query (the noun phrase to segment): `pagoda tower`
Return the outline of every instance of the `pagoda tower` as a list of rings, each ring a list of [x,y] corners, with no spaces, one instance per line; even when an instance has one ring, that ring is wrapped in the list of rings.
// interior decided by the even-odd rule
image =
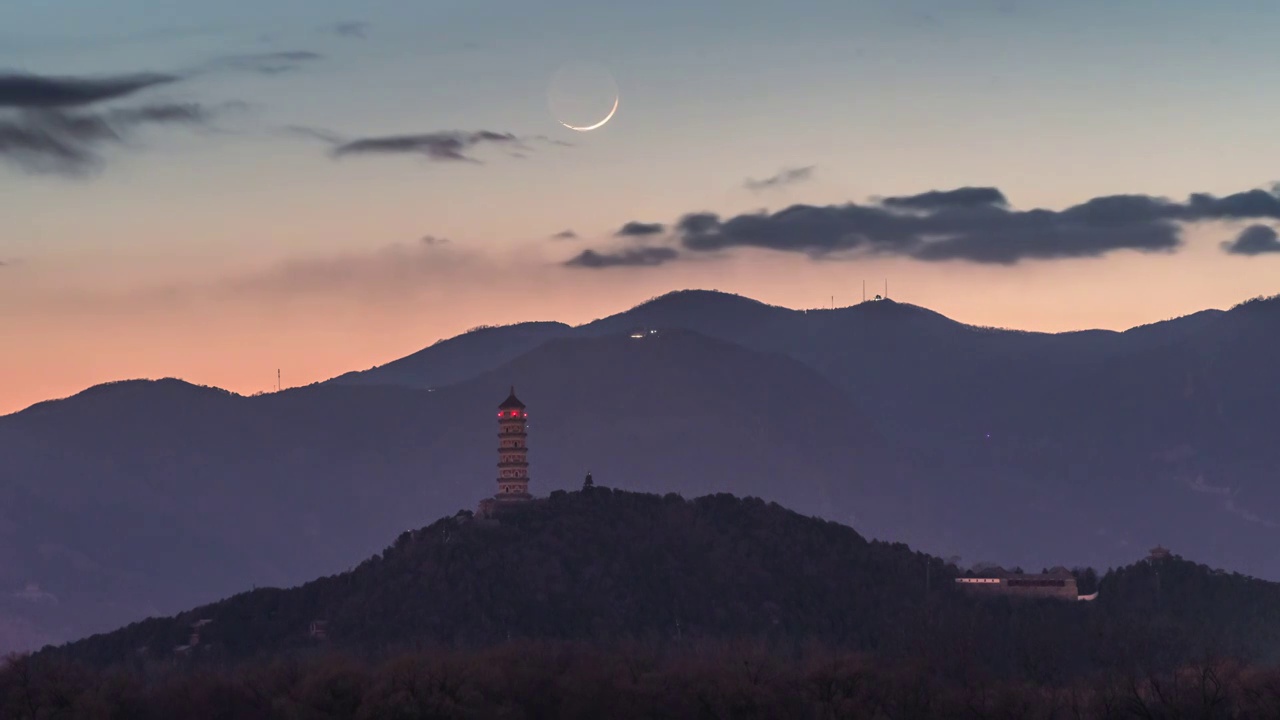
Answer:
[[[493,499],[497,502],[524,501],[533,498],[528,491],[529,482],[527,454],[527,417],[526,406],[516,397],[513,385],[508,398],[499,405],[498,419],[499,433],[497,493]]]

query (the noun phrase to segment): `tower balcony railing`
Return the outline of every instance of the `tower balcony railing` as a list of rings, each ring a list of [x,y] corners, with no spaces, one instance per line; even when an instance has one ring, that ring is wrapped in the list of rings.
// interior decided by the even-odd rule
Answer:
[[[498,462],[497,467],[501,469],[506,468],[527,468],[529,464],[526,462],[516,461],[518,462]]]

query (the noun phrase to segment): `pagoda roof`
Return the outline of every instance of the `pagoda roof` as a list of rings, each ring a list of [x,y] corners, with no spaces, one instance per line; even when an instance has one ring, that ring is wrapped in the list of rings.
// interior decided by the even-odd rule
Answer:
[[[499,409],[523,409],[527,406],[516,397],[514,390],[514,386],[512,386],[509,396],[499,405]]]

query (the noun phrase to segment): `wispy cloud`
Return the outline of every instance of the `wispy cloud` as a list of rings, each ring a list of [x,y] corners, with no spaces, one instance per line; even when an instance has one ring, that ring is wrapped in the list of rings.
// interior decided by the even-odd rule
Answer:
[[[280,129],[286,134],[307,139],[316,140],[330,145],[337,146],[347,142],[344,138],[338,134],[328,130],[311,126],[295,125],[290,125]]]
[[[472,153],[483,146],[502,147],[510,156],[521,157],[531,149],[530,142],[564,146],[568,144],[540,136],[519,137],[512,133],[486,130],[468,131],[456,130],[411,134],[376,136],[349,138],[334,131],[310,126],[294,125],[283,128],[284,132],[299,137],[320,141],[330,146],[329,155],[336,159],[357,156],[383,155],[388,156],[400,155],[417,156],[435,162],[456,162],[482,164]]]
[[[434,161],[481,162],[467,154],[471,149],[484,144],[495,144],[516,147],[520,145],[519,139],[513,134],[481,130],[472,132],[448,131],[411,135],[399,135],[359,138],[339,145],[332,150],[333,156],[338,158],[355,155],[371,155],[375,154],[390,155],[403,154],[418,155]]]
[[[15,592],[11,594],[15,599],[29,603],[40,604],[58,604],[58,597],[52,593],[43,590],[38,583],[32,582],[27,582],[23,590]]]
[[[551,238],[557,240],[571,240],[578,239],[579,235],[571,229],[566,229],[552,235]]]
[[[1241,505],[1235,500],[1239,493],[1239,489],[1233,489],[1229,487],[1213,485],[1205,481],[1204,476],[1198,476],[1194,478],[1184,480],[1187,487],[1196,492],[1221,498],[1223,509],[1242,518],[1248,522],[1259,524],[1265,527],[1272,528],[1280,527],[1280,524],[1262,517],[1249,508]]]
[[[292,308],[379,308],[379,312],[402,312],[420,302],[438,303],[442,310],[457,309],[458,297],[492,297],[493,292],[512,293],[520,286],[545,294],[575,276],[584,281],[580,274],[554,265],[535,247],[512,251],[498,250],[489,245],[431,236],[411,237],[394,244],[350,248],[335,252],[305,253],[248,269],[211,274],[195,268],[130,286],[101,287],[75,284],[41,287],[31,298],[32,306],[52,315],[88,317],[138,313],[223,313],[227,307],[261,308],[266,303],[288,314]],[[6,279],[10,269],[0,270],[0,280]],[[530,274],[530,267],[540,267],[544,271]]]
[[[812,178],[815,167],[811,165],[797,168],[785,168],[772,176],[761,179],[748,178],[744,183],[744,187],[753,191],[761,191],[804,182]]]
[[[674,244],[691,253],[720,253],[746,247],[805,254],[816,259],[843,259],[876,255],[900,256],[930,262],[957,260],[986,264],[1011,265],[1024,261],[1098,257],[1124,250],[1148,253],[1171,253],[1182,246],[1182,231],[1186,225],[1212,221],[1280,220],[1280,190],[1250,190],[1221,197],[1199,192],[1182,201],[1137,194],[1098,197],[1062,210],[1013,210],[998,188],[966,187],[950,190],[934,190],[914,195],[885,197],[865,204],[794,205],[772,213],[763,211],[724,218],[712,212],[693,212],[682,217],[672,226]],[[1264,226],[1253,226],[1227,248],[1241,254],[1271,253],[1274,233]]]
[[[137,130],[145,126],[207,126],[212,116],[231,103],[217,104],[218,111],[208,104],[191,102],[148,102],[130,107],[120,107],[122,101],[143,102],[138,96],[150,90],[179,83],[204,72],[232,70],[268,73],[280,72],[320,57],[306,50],[225,57],[196,70],[180,73],[141,73],[107,76],[45,76],[27,73],[0,74],[0,160],[28,173],[79,176],[91,174],[104,166],[104,147],[127,145]]]
[[[369,23],[361,21],[344,21],[332,25],[327,28],[330,32],[341,37],[356,39],[363,39],[367,37],[367,33],[369,29]]]
[[[212,24],[186,24],[161,26],[114,34],[93,33],[70,33],[63,35],[38,35],[27,32],[7,34],[7,28],[0,29],[0,47],[14,51],[26,51],[30,50],[53,51],[71,49],[82,52],[90,50],[102,50],[124,46],[145,44],[155,42],[170,42],[181,39],[234,33],[239,29],[233,26]]]
[[[69,112],[51,109],[23,111],[10,118],[0,117],[0,160],[7,160],[26,172],[38,174],[48,173],[77,176],[93,172],[103,165],[102,147],[124,144],[136,129],[150,125],[202,125],[207,123],[212,113],[211,109],[198,104],[163,104],[117,109],[99,112]]]
[[[250,274],[227,278],[202,291],[217,296],[294,298],[341,295],[370,299],[403,297],[418,291],[426,284],[437,282],[457,274],[491,266],[491,261],[483,256],[459,248],[445,239],[427,235],[416,242],[395,244],[364,251],[353,251],[339,254],[291,259]],[[182,290],[183,295],[191,296],[192,289]]]
[[[301,50],[275,52],[228,56],[216,59],[203,69],[204,71],[231,70],[273,75],[297,70],[307,64],[322,60],[324,56],[316,52]]]
[[[668,247],[641,247],[624,249],[614,252],[600,252],[588,249],[566,262],[565,266],[572,267],[598,269],[621,267],[650,267],[659,265],[675,259],[678,255],[678,251]]]

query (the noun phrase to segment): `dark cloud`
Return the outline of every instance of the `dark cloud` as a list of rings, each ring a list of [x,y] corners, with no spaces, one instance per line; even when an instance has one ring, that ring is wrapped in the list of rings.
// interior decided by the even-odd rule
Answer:
[[[426,235],[419,239],[421,243],[427,246],[438,246],[450,244],[451,240],[447,238],[430,235]]]
[[[204,72],[220,70],[247,70],[266,73],[280,72],[321,57],[305,50],[226,57],[194,70],[172,74],[145,73],[96,77],[43,76],[30,74],[0,74],[0,161],[9,162],[28,172],[84,176],[103,165],[101,150],[105,145],[126,143],[135,129],[145,125],[198,125],[207,123],[211,111],[201,104],[153,103],[132,107],[117,107],[113,105],[147,89],[177,83]]]
[[[335,131],[311,126],[294,125],[281,128],[284,133],[298,137],[321,141],[330,146],[330,155],[336,159],[351,155],[419,155],[433,161],[481,163],[469,153],[480,145],[492,145],[502,148],[509,157],[524,158],[531,149],[530,143],[561,146],[571,145],[539,135],[519,137],[513,134],[485,130],[475,131],[439,131],[426,133],[356,138],[345,137]]]
[[[595,269],[618,267],[650,267],[659,265],[675,259],[678,255],[678,251],[668,247],[643,247],[626,249],[616,252],[599,252],[588,249],[564,263],[566,266]]]
[[[681,243],[692,251],[713,251],[745,246],[806,253],[813,257],[854,252],[903,255],[923,260],[963,259],[983,263],[1010,264],[1029,258],[1089,257],[1124,248],[1144,251],[1173,250],[1179,243],[1177,224],[1165,219],[1111,217],[1102,207],[1097,214],[1078,206],[1062,212],[1039,210],[1020,212],[992,206],[952,207],[923,212],[906,212],[883,206],[849,204],[829,206],[796,205],[772,214],[744,214],[724,220],[702,212],[681,220]]]
[[[923,210],[936,210],[951,207],[969,207],[990,205],[999,206],[1007,206],[1007,200],[998,189],[987,187],[966,187],[947,191],[932,191],[914,195],[883,198],[880,203],[887,207]]]
[[[145,124],[200,124],[208,122],[213,112],[206,106],[196,103],[170,103],[118,109],[105,114],[108,122],[121,126],[129,127]]]
[[[1233,241],[1222,243],[1222,247],[1225,252],[1238,255],[1251,256],[1276,253],[1280,253],[1280,237],[1274,229],[1265,225],[1251,225],[1243,230]]]
[[[298,50],[242,55],[224,57],[214,61],[207,69],[216,70],[226,69],[272,75],[296,70],[305,64],[323,59],[323,55],[314,52]]]
[[[1193,194],[1182,211],[1186,220],[1198,220],[1219,219],[1228,220],[1252,218],[1280,219],[1280,189],[1273,187],[1271,191],[1258,189],[1237,193],[1220,198],[1204,193]]]
[[[760,191],[803,182],[811,179],[815,166],[809,166],[783,169],[773,176],[759,180],[748,178],[744,183],[744,187],[753,191]]]
[[[96,77],[44,76],[26,73],[0,73],[0,109],[73,109],[123,99],[150,88],[177,83],[192,75],[213,70],[243,70],[271,74],[294,69],[305,63],[321,59],[321,55],[308,51],[286,51],[223,57],[198,69],[176,74],[144,73]]]
[[[678,221],[676,228],[681,232],[687,234],[699,234],[709,232],[715,228],[720,222],[719,216],[713,213],[705,212],[687,214]]]
[[[620,237],[646,237],[663,233],[665,230],[665,225],[658,223],[650,223],[631,221],[622,226],[619,230],[615,232],[615,236]]]
[[[386,136],[356,139],[339,144],[331,151],[333,156],[339,158],[351,155],[382,154],[411,154],[420,155],[434,161],[481,162],[466,154],[469,150],[483,144],[505,145],[511,147],[522,147],[521,141],[513,134],[482,130],[473,132],[450,131],[411,135]]]
[[[565,240],[579,239],[578,234],[571,229],[566,229],[551,236],[552,239]]]
[[[1024,260],[1099,257],[1116,251],[1171,252],[1181,247],[1183,226],[1208,221],[1280,220],[1280,190],[1251,190],[1222,197],[1199,193],[1181,202],[1145,195],[1101,196],[1062,210],[1019,210],[1010,208],[1004,195],[996,188],[967,187],[879,199],[868,204],[795,205],[773,213],[759,212],[724,218],[709,212],[689,213],[673,226],[675,243],[687,250],[700,254],[748,247],[800,253],[816,258],[842,258],[872,255],[895,255],[926,261],[961,260],[980,263],[1012,265]],[[1233,252],[1270,252],[1269,229],[1250,229],[1232,244]],[[584,267],[605,266],[582,261]],[[588,255],[588,259],[611,257]]]
[[[103,161],[100,152],[103,146],[124,143],[135,129],[147,125],[198,125],[208,122],[210,111],[199,104],[165,104],[116,109],[96,113],[63,111],[50,109],[21,111],[11,118],[0,117],[0,160],[10,161],[26,172],[71,175],[83,175],[100,167]]]
[[[342,37],[357,39],[363,39],[367,37],[367,33],[369,26],[368,22],[356,21],[347,21],[334,24],[329,29],[332,33]]]
[[[0,74],[0,108],[35,109],[47,109],[81,107],[112,100],[120,99],[151,87],[179,81],[178,76],[157,74],[140,74],[98,78],[48,77],[26,74]]]

